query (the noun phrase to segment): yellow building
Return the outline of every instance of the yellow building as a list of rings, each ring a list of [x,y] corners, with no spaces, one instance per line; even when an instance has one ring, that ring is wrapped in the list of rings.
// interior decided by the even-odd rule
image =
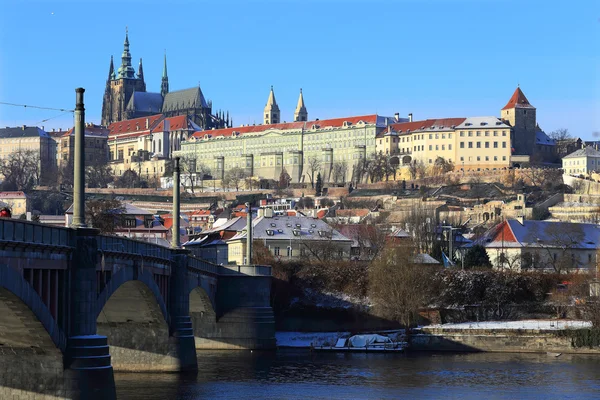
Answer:
[[[105,163],[108,159],[108,147],[107,143],[109,130],[107,128],[91,123],[86,123],[84,131],[85,139],[85,160],[87,165],[91,162]],[[56,131],[50,133],[57,144],[57,163],[59,167],[68,165],[74,161],[74,151],[75,143],[74,130],[73,128],[60,135],[55,135]]]
[[[28,210],[28,200],[27,196],[24,192],[20,191],[8,191],[6,192],[0,192],[0,203],[4,203],[8,205],[11,211],[13,218],[15,218],[23,214],[26,214]]]

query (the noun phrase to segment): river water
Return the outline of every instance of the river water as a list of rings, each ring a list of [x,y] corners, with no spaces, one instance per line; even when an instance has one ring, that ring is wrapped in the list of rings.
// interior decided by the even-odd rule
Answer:
[[[413,353],[409,354],[325,353],[311,353],[307,351],[245,352],[198,352],[199,373],[193,376],[183,376],[176,374],[115,374],[118,400],[191,399],[428,399],[454,398],[471,399],[600,399],[600,356],[564,355],[557,358],[542,354],[506,354],[496,353],[450,354]]]

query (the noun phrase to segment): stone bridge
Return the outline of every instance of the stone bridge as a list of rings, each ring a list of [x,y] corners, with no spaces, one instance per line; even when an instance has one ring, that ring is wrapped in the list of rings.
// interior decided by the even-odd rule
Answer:
[[[85,228],[76,229],[47,226],[20,220],[0,219],[0,366],[0,398],[55,398],[115,399],[113,371],[197,371],[197,349],[269,349],[275,347],[273,314],[270,305],[271,270],[265,266],[222,267],[195,258],[183,249],[169,248],[120,237],[98,235],[97,230]]]

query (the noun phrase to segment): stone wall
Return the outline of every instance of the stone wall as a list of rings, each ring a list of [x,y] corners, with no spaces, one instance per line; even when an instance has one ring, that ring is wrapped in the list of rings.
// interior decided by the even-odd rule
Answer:
[[[169,338],[169,328],[152,292],[140,281],[129,281],[122,285],[109,299],[97,319],[97,334],[107,336],[112,360],[112,366],[115,371],[141,372],[152,371],[179,371],[179,361],[176,347]]]
[[[547,352],[566,353],[584,353],[600,354],[600,348],[574,348],[571,343],[571,338],[561,335],[560,331],[529,329],[510,330],[504,329],[456,329],[422,328],[419,333],[412,333],[410,341],[411,349],[416,350],[431,351],[504,352],[543,353]]]

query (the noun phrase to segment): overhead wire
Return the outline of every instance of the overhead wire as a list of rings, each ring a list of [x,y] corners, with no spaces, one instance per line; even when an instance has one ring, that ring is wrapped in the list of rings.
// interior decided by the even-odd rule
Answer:
[[[74,110],[62,108],[57,108],[38,106],[34,105],[20,104],[5,102],[0,102],[0,104],[4,105],[20,107],[29,108],[58,111],[65,112],[74,112]]]

